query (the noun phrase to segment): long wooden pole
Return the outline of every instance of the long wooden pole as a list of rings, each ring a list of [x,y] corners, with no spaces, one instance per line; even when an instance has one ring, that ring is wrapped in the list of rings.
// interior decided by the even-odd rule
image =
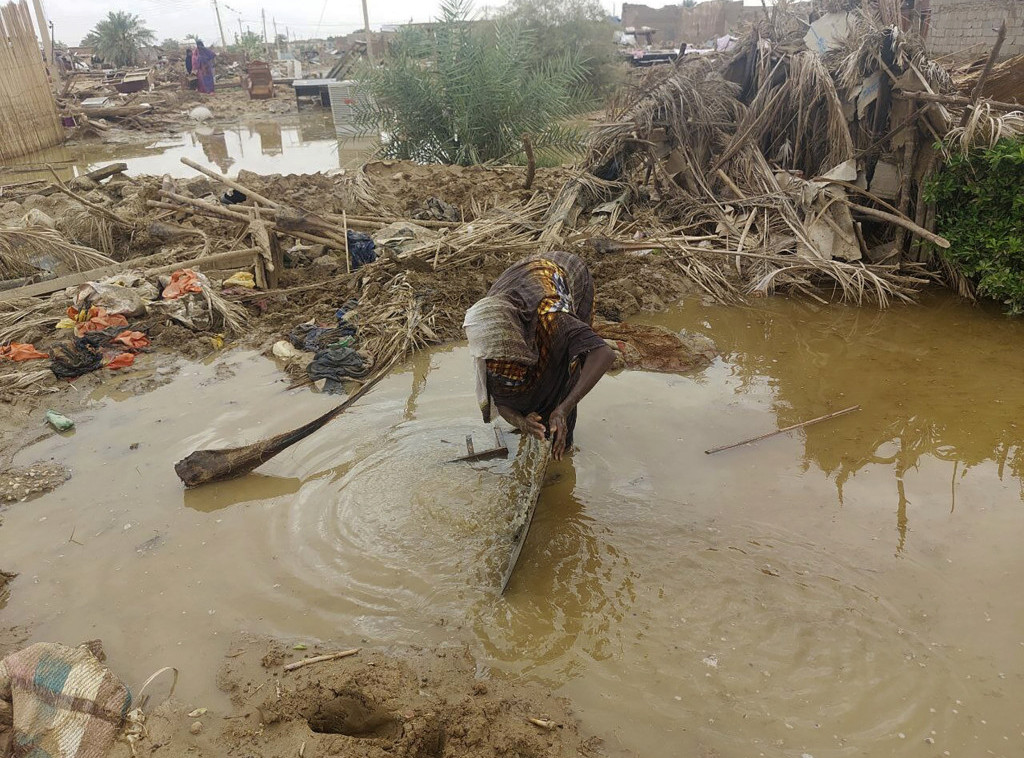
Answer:
[[[714,448],[704,451],[709,455],[756,442],[790,431],[844,415],[861,409],[861,405],[857,405],[829,414],[796,424],[765,434],[728,445]]]
[[[1004,20],[1000,27],[997,39],[989,55],[984,68],[979,77],[975,87],[971,95],[971,109],[976,108],[986,82],[995,64],[1007,33],[1006,21]],[[962,128],[967,125],[970,115],[970,110],[965,110],[959,126]]]

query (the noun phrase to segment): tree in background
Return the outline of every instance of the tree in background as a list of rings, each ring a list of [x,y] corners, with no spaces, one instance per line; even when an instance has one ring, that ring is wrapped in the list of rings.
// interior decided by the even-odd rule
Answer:
[[[585,68],[587,94],[595,100],[608,98],[623,79],[623,65],[617,55],[617,48],[614,41],[615,29],[606,12],[598,0],[512,0],[500,10],[500,19],[524,24],[535,38],[536,51],[541,62],[556,60],[571,52],[580,58]]]
[[[165,38],[160,44],[161,49],[166,53],[178,52],[182,48],[178,40],[171,38]]]
[[[237,52],[244,53],[248,59],[257,59],[265,56],[265,46],[262,35],[256,33],[250,30],[246,30],[242,35],[235,34],[235,44],[232,51]]]
[[[379,152],[389,158],[467,165],[491,161],[510,162],[523,153],[522,137],[528,133],[538,151],[547,155],[579,150],[582,140],[578,130],[565,125],[566,120],[580,112],[585,102],[579,93],[586,71],[571,50],[541,61],[534,35],[521,23],[507,19],[481,23],[472,20],[469,0],[442,0],[442,17],[427,35],[414,28],[398,35],[383,66],[365,69],[361,76],[366,95],[357,99],[358,121],[369,131],[379,131],[385,136]]]
[[[118,67],[135,66],[141,48],[155,43],[156,39],[154,32],[145,27],[143,19],[137,15],[122,11],[110,11],[105,18],[98,22],[83,40],[81,45],[95,47],[98,56],[108,63]]]

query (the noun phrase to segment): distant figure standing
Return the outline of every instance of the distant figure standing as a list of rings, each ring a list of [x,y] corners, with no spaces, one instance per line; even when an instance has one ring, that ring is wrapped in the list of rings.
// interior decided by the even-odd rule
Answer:
[[[193,63],[194,49],[190,47],[185,50],[185,67],[187,75],[191,75],[193,70]]]
[[[201,40],[197,40],[192,62],[192,67],[197,77],[197,88],[199,92],[209,94],[214,92],[214,61],[216,56]]]

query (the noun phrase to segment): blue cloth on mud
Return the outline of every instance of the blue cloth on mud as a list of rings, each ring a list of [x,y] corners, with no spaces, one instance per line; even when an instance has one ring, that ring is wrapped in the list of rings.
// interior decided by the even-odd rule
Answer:
[[[336,347],[322,350],[316,353],[313,360],[307,367],[307,373],[311,380],[316,381],[322,379],[327,379],[323,390],[329,394],[340,394],[344,392],[343,379],[359,379],[365,377],[369,372],[370,366],[368,361],[354,349],[350,347]]]
[[[338,323],[337,327],[318,326],[314,324],[300,324],[291,331],[288,338],[292,345],[299,349],[311,352],[315,352],[330,347],[342,347],[352,342],[350,338],[355,336],[357,331],[356,327],[345,320],[347,313],[355,308],[358,303],[354,300],[349,300],[336,310],[335,317]]]
[[[372,238],[365,234],[349,230],[347,232],[347,238],[352,270],[356,270],[362,266],[374,262],[377,258],[374,242]]]

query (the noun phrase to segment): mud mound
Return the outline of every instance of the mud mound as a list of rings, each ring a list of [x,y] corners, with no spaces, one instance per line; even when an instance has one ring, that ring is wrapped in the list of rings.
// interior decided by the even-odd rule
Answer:
[[[355,657],[315,664],[287,673],[281,667],[293,654],[278,642],[250,639],[243,655],[229,660],[218,676],[220,686],[229,693],[236,712],[220,716],[204,713],[190,717],[187,706],[167,704],[148,718],[149,738],[139,746],[147,755],[166,756],[187,754],[224,755],[258,755],[264,758],[343,756],[350,758],[451,758],[503,756],[600,756],[598,741],[583,739],[564,702],[535,686],[478,679],[476,663],[461,647],[442,650],[365,650]],[[312,649],[300,655],[313,656],[322,651]]]
[[[666,328],[641,324],[596,322],[595,330],[604,339],[615,343],[624,368],[639,370],[683,374],[707,367],[717,355],[717,350],[713,342],[703,335],[674,332]]]
[[[567,169],[538,169],[533,187],[529,190],[523,189],[526,167],[508,167],[424,165],[406,161],[380,161],[365,165],[364,171],[369,181],[374,199],[391,209],[396,215],[413,218],[424,209],[428,198],[436,197],[458,209],[465,220],[475,219],[478,209],[526,203],[537,191],[553,198],[571,174]]]

